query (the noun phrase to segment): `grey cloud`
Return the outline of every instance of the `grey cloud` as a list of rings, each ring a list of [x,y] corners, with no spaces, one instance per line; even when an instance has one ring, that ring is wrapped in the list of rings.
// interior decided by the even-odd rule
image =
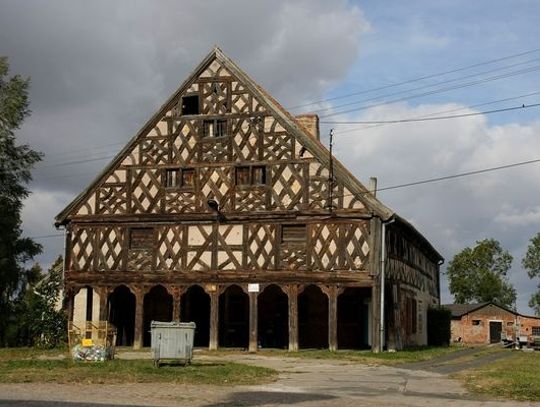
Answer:
[[[89,162],[75,166],[54,166],[61,162],[98,158],[115,154],[147,120],[215,44],[219,45],[250,75],[264,86],[285,105],[296,104],[311,98],[319,98],[328,87],[344,78],[357,56],[361,34],[368,26],[360,9],[343,0],[329,3],[323,0],[256,2],[246,0],[218,1],[78,1],[66,0],[38,1],[2,0],[0,18],[0,54],[10,58],[12,72],[32,76],[31,107],[33,113],[18,134],[21,140],[48,154],[35,170],[34,194],[28,201],[24,219],[27,235],[39,235],[55,233],[51,226],[53,216],[81,191],[106,164],[108,159]],[[57,239],[44,239],[46,253],[41,259],[46,263],[51,261],[58,253]],[[39,211],[29,210],[41,204],[50,192],[57,197]]]

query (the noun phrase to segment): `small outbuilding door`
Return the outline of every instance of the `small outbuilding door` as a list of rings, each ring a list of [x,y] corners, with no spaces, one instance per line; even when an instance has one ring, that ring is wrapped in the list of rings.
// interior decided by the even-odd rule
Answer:
[[[497,321],[490,321],[489,324],[489,333],[490,343],[496,343],[501,341],[502,323],[503,322]]]

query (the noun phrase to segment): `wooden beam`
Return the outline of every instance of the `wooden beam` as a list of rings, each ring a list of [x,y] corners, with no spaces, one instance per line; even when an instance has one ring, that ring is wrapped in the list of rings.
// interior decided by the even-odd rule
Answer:
[[[258,292],[251,292],[247,295],[249,295],[249,352],[256,352],[258,348]]]
[[[209,346],[209,350],[218,350],[218,339],[219,317],[219,290],[216,289],[215,291],[208,292],[210,296],[210,331]]]
[[[134,291],[136,300],[135,311],[135,317],[134,338],[133,349],[141,349],[143,345],[143,329],[144,307],[144,297],[145,293],[142,287],[137,287],[132,291]]]
[[[294,284],[284,286],[284,290],[288,296],[288,317],[289,339],[289,343],[288,347],[289,351],[298,351],[298,285]]]

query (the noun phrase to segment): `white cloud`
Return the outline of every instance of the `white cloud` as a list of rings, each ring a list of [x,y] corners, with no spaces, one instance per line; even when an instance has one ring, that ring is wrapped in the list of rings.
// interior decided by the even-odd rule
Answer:
[[[429,184],[380,192],[379,198],[401,215],[413,222],[445,257],[447,262],[461,249],[485,238],[496,238],[514,255],[514,267],[509,274],[520,294],[518,306],[526,311],[529,295],[534,289],[525,273],[519,267],[527,241],[539,231],[540,209],[538,205],[540,170],[540,163],[519,167]],[[339,158],[365,182],[369,176],[377,176],[380,188],[523,161],[540,158],[540,121],[526,125],[510,124],[502,126],[490,126],[486,117],[481,115],[467,118],[380,126],[349,133],[336,131],[336,143],[339,147]],[[461,107],[457,105],[425,105],[413,107],[403,103],[364,111],[352,120],[385,120],[423,116]],[[444,299],[451,300],[445,284],[443,288]],[[461,105],[465,113],[472,111]]]

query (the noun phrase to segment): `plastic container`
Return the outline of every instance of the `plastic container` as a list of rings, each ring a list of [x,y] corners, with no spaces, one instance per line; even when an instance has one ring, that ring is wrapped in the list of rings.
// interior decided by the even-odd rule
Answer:
[[[155,366],[159,366],[162,361],[166,360],[178,362],[184,365],[191,363],[193,351],[194,334],[196,326],[194,322],[185,323],[179,322],[167,322],[151,321],[151,347]]]

